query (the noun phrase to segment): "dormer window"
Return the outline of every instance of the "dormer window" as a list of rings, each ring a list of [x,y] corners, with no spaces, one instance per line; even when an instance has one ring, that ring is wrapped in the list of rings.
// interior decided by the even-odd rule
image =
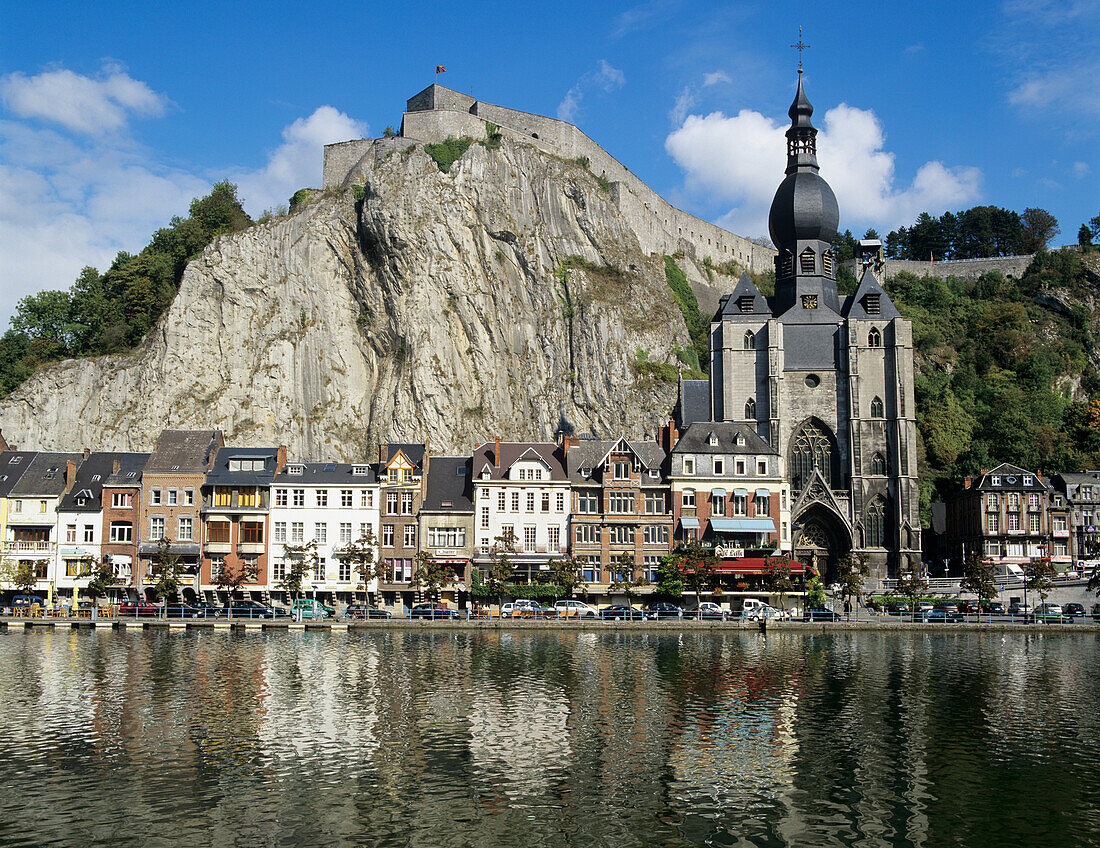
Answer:
[[[1000,486],[1001,482],[1000,476],[996,475],[991,477],[991,485],[996,486]]]
[[[362,476],[368,474],[368,466],[364,465],[352,465],[352,474],[356,476]]]
[[[881,293],[870,292],[866,294],[863,299],[864,310],[869,315],[876,315],[881,314]]]
[[[20,464],[22,457],[18,456],[14,456],[9,460],[9,464],[11,465]]]
[[[739,312],[744,313],[753,313],[754,309],[754,302],[755,298],[751,295],[742,295],[737,300],[737,307]]]
[[[95,474],[97,475],[93,475],[92,480],[93,482],[97,482],[101,479],[101,475]]]
[[[799,255],[799,263],[801,274],[814,274],[816,270],[816,257],[812,249],[808,247]]]
[[[744,446],[745,442],[745,438],[742,434],[738,434],[735,440],[735,444],[739,446]]]
[[[708,435],[708,445],[713,446],[717,446],[719,442],[718,437],[713,432]]]
[[[591,476],[592,470],[590,467],[581,467],[580,472],[581,476],[587,479]]]
[[[299,464],[287,465],[287,475],[299,475],[303,474],[304,470],[304,466]]]
[[[1023,480],[1023,485],[1030,486],[1034,484],[1034,479],[1032,475],[1024,475]]]

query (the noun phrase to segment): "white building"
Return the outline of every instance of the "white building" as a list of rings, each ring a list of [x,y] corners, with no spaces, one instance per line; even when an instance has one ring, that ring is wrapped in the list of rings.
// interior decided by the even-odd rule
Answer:
[[[302,545],[316,539],[318,561],[315,569],[303,577],[303,593],[329,601],[353,602],[356,593],[377,591],[376,580],[365,585],[350,563],[341,563],[336,554],[349,543],[357,541],[370,530],[376,541],[376,560],[378,555],[380,489],[375,468],[367,463],[312,463],[288,462],[284,470],[275,476],[272,485],[268,586],[277,593],[286,573],[285,549],[287,545]]]
[[[530,581],[553,560],[567,553],[570,500],[570,489],[562,448],[552,443],[502,443],[498,439],[474,449],[472,460],[474,503],[475,563],[483,570],[487,568],[496,538],[511,530],[516,538],[516,554],[512,557],[517,578]]]

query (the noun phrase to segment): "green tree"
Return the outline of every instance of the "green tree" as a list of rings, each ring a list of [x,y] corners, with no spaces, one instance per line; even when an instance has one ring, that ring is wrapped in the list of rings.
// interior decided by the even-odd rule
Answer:
[[[670,560],[683,582],[695,596],[696,603],[700,603],[702,593],[714,589],[716,573],[715,569],[719,560],[710,549],[704,548],[698,540],[691,540],[681,550],[674,553]]]
[[[72,320],[70,293],[53,290],[25,296],[20,300],[10,321],[10,326],[16,331],[24,334],[31,339],[47,339],[57,342],[67,351],[72,345],[75,331]]]
[[[1041,603],[1045,603],[1047,597],[1054,587],[1053,580],[1057,573],[1055,566],[1049,558],[1045,557],[1023,564],[1025,590],[1039,594]]]
[[[787,557],[769,555],[764,557],[763,575],[769,592],[778,596],[780,610],[786,610],[786,595],[796,588],[792,578],[790,561]]]
[[[21,562],[16,566],[13,577],[13,582],[15,589],[26,594],[35,591],[37,587],[38,580],[33,563],[27,562]]]
[[[152,556],[150,564],[150,573],[153,579],[153,592],[158,599],[165,600],[175,596],[179,588],[181,574],[183,569],[180,555],[172,553],[172,541],[165,535],[157,541],[157,550]]]
[[[963,562],[963,576],[960,582],[961,589],[974,593],[982,601],[987,601],[997,596],[996,581],[996,571],[993,563],[985,558],[981,551],[972,550]]]
[[[223,561],[222,565],[214,577],[213,583],[219,588],[226,591],[228,596],[227,611],[228,617],[232,618],[232,607],[231,603],[238,590],[246,583],[255,582],[258,576],[258,568],[255,560],[235,557],[233,562]]]
[[[662,558],[657,574],[657,594],[663,598],[679,600],[684,590],[684,582],[683,577],[677,565],[678,561],[676,555],[669,553]]]
[[[827,600],[824,588],[819,577],[815,574],[811,574],[807,584],[805,603],[807,609],[825,609]]]
[[[1020,242],[1021,250],[1025,253],[1034,253],[1046,248],[1048,244],[1060,231],[1057,219],[1049,211],[1039,208],[1026,208],[1020,218],[1021,223]]]
[[[111,587],[119,585],[120,581],[111,560],[110,554],[105,554],[97,561],[94,557],[88,556],[81,560],[80,578],[90,578],[85,590],[93,601],[108,594]]]
[[[620,593],[626,596],[628,606],[632,606],[637,589],[651,585],[650,581],[643,575],[638,577],[635,558],[631,553],[623,551],[615,560],[613,572],[613,579],[609,586],[609,593]]]
[[[550,564],[551,581],[560,590],[562,597],[568,599],[572,598],[574,590],[580,582],[581,563],[572,554],[553,560]]]
[[[849,552],[839,558],[838,564],[837,579],[844,602],[846,612],[850,607],[850,601],[852,597],[858,597],[863,594],[864,582],[869,574],[869,559],[866,553]]]
[[[346,545],[336,553],[336,559],[349,564],[352,569],[358,576],[363,588],[365,602],[369,602],[368,586],[371,580],[384,581],[386,576],[386,565],[384,561],[376,558],[376,540],[372,527],[367,526],[364,531],[357,540]]]
[[[908,561],[898,569],[897,590],[900,595],[909,599],[912,611],[915,615],[917,602],[927,590],[928,584],[919,562]]]
[[[516,550],[517,538],[513,529],[509,528],[495,538],[490,553],[487,585],[491,596],[496,597],[498,601],[502,598],[506,583],[512,576],[513,572],[512,558]]]
[[[1082,224],[1078,232],[1078,244],[1083,247],[1091,246],[1092,242],[1093,234],[1090,228],[1087,224]]]
[[[309,542],[298,545],[284,545],[284,562],[285,566],[284,577],[277,585],[280,590],[286,592],[295,602],[300,597],[305,577],[319,567],[319,558],[317,552],[317,540],[312,538]]]
[[[440,601],[442,586],[453,576],[451,572],[425,551],[419,551],[415,558],[415,565],[410,585],[420,592],[424,598],[430,601]]]

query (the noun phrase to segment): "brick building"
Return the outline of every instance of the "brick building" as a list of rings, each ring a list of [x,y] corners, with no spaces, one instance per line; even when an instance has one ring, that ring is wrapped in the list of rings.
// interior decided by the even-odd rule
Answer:
[[[419,511],[423,500],[425,485],[430,463],[428,443],[390,444],[380,444],[378,470],[381,504],[379,549],[381,557],[386,566],[386,579],[380,581],[379,591],[385,604],[390,605],[400,602],[410,606],[413,602],[414,594],[410,583],[418,550]]]
[[[101,552],[109,556],[124,592],[133,588],[134,565],[138,560],[138,550],[140,530],[137,526],[141,503],[141,483],[143,469],[150,457],[149,453],[117,454],[104,481],[101,496],[102,509],[101,516]]]

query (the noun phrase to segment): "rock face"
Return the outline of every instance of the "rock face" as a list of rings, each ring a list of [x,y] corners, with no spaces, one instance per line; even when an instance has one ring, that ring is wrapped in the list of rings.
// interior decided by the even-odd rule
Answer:
[[[361,204],[351,191],[322,193],[294,214],[216,241],[187,267],[177,298],[141,347],[124,355],[67,361],[40,371],[0,405],[0,427],[20,447],[48,449],[148,449],[161,428],[220,427],[234,444],[286,444],[297,459],[370,458],[378,441],[430,439],[433,452],[462,452],[497,433],[508,439],[550,439],[561,424],[607,436],[651,432],[674,402],[675,385],[634,373],[640,354],[655,362],[674,362],[677,350],[689,347],[687,328],[667,286],[661,257],[642,256],[634,233],[588,171],[528,146],[510,143],[494,151],[476,143],[444,174],[419,146],[379,157],[368,175]]]

